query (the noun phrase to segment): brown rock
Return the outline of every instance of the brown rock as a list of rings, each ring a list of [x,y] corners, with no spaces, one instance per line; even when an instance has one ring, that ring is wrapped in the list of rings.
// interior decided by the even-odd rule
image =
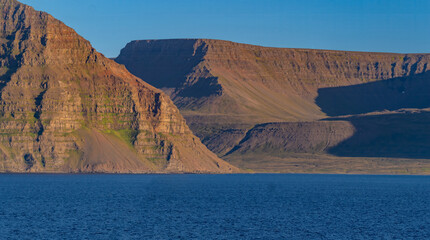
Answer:
[[[212,153],[192,134],[178,110],[167,95],[131,74],[122,66],[96,52],[88,42],[62,23],[46,13],[36,11],[32,8],[13,0],[0,0],[0,90],[1,97],[0,120],[0,171],[23,172],[128,172],[132,173],[159,172],[230,172],[238,170]]]

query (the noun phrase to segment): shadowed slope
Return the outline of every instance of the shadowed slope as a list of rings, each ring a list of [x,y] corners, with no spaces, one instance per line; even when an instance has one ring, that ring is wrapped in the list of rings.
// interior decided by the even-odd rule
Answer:
[[[421,109],[430,107],[430,71],[415,75],[390,79],[369,83],[349,86],[328,88],[322,88],[318,90],[319,95],[316,99],[316,104],[320,106],[323,112],[330,116],[360,114],[379,111],[390,110],[388,111],[398,110],[404,108],[416,108]]]
[[[223,157],[241,168],[265,172],[304,173],[326,173],[389,174],[430,174],[430,134],[429,130],[430,120],[428,111],[405,111],[402,112],[359,116],[331,119],[325,121],[307,122],[272,123],[258,125],[247,132],[238,142],[230,153]]]
[[[393,158],[426,159],[430,159],[430,112],[426,111],[407,111],[394,114],[385,114],[365,116],[356,116],[347,118],[333,119],[335,120],[348,121],[353,125],[356,130],[354,135],[329,149],[328,152],[337,156],[362,157]]]

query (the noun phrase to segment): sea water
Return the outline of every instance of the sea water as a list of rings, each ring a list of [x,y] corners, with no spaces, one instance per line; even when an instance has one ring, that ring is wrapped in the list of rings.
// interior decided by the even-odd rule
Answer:
[[[24,175],[2,174],[0,178],[0,239],[430,239],[430,176],[389,176],[333,175],[259,174],[229,175]]]

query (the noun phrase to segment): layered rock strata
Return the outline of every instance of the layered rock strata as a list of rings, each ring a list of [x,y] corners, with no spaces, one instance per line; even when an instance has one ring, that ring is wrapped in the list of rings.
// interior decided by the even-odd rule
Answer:
[[[64,24],[47,13],[36,11],[33,8],[13,0],[0,0],[0,132],[0,171],[7,172],[113,172],[136,173],[159,172],[230,172],[238,170],[211,152],[192,134],[178,110],[166,94],[131,74],[123,67],[94,50],[90,43]]]

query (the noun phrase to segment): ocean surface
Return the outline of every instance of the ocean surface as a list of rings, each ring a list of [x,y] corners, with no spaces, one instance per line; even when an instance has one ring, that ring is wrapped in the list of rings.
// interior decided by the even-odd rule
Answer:
[[[16,175],[2,174],[0,178],[0,239],[430,239],[430,176],[394,176],[265,174],[235,175]]]

